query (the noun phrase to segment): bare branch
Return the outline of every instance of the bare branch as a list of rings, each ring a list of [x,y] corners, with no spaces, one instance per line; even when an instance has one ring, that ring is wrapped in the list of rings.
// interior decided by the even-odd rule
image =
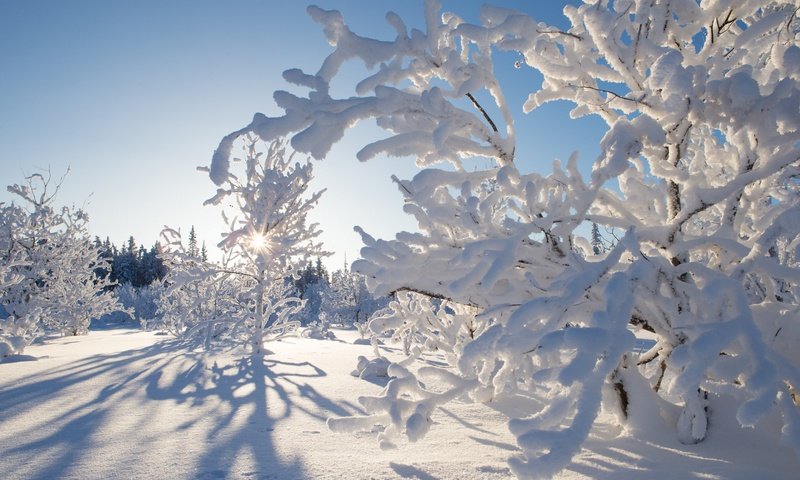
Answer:
[[[582,37],[578,35],[573,33],[560,30],[542,30],[536,29],[537,33],[542,34],[553,34],[564,35],[569,36],[578,40],[579,41],[583,41]]]
[[[456,300],[441,294],[420,289],[413,287],[404,286],[397,289],[389,293],[394,296],[396,293],[405,291],[420,294],[432,298],[448,301],[457,304],[470,306],[476,308],[481,308],[481,306],[475,303],[471,302],[464,302]]]
[[[639,99],[632,98],[624,96],[610,90],[605,89],[586,85],[569,85],[575,88],[579,88],[593,90],[601,93],[605,93],[611,95],[616,98],[622,100],[632,102],[650,107],[648,103],[643,100],[643,97]]]
[[[471,93],[467,93],[466,96],[470,99],[473,104],[483,115],[490,125],[494,132],[499,132],[497,126],[488,114]]]

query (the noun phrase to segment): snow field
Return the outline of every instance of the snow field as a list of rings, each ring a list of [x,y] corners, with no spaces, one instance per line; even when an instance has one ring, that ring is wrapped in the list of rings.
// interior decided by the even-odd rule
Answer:
[[[424,442],[403,444],[396,450],[380,451],[372,433],[336,434],[325,426],[327,417],[363,413],[353,398],[376,394],[382,386],[350,376],[358,355],[371,356],[371,346],[352,345],[356,332],[336,331],[342,342],[295,338],[269,344],[273,353],[262,361],[234,352],[189,352],[166,336],[121,329],[91,332],[88,336],[59,338],[42,345],[32,345],[21,361],[0,364],[0,471],[4,479],[307,479],[366,479],[403,478],[430,479],[498,479],[511,477],[506,458],[519,452],[507,428],[504,414],[487,406],[454,402],[432,414],[435,423]],[[707,440],[699,445],[683,446],[665,429],[654,429],[635,439],[627,435],[615,436],[620,428],[607,416],[599,421],[584,449],[557,479],[665,478],[670,479],[792,479],[800,466],[790,450],[776,444],[780,418],[768,416],[753,430],[739,429],[733,421],[734,411],[721,406],[712,411],[711,421],[717,424]],[[398,351],[383,350],[384,356],[399,358]]]

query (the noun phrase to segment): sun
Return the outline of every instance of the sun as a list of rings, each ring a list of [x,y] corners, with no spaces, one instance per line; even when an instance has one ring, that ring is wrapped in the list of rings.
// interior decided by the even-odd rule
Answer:
[[[250,249],[258,252],[262,252],[268,249],[269,242],[265,235],[259,233],[255,233],[250,236],[248,241]]]

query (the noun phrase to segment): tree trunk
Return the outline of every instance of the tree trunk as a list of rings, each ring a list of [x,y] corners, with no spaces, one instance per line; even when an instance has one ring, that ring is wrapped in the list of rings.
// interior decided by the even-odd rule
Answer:
[[[698,387],[696,393],[690,393],[685,396],[685,404],[677,423],[678,437],[680,442],[687,445],[696,444],[704,440],[707,434],[708,424],[708,392]]]
[[[256,289],[256,302],[254,316],[254,328],[252,340],[253,354],[259,354],[263,352],[264,334],[265,325],[264,324],[264,299],[265,291],[263,277],[263,272],[261,272],[261,279]]]
[[[623,370],[628,368],[628,359],[627,355],[624,355],[617,366],[611,374],[611,382],[614,388],[614,391],[617,396],[618,406],[623,419],[627,421],[629,414],[629,406],[630,402],[624,379],[624,375]]]

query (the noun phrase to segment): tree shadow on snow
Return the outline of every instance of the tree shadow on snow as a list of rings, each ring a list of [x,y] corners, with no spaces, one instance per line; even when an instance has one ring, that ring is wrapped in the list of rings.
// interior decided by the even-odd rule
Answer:
[[[34,356],[22,354],[18,354],[7,358],[3,358],[0,364],[8,364],[32,361],[36,361],[40,358]]]
[[[173,348],[168,344],[157,344],[143,349],[129,350],[112,354],[99,354],[33,375],[9,385],[0,385],[0,422],[4,427],[0,434],[0,455],[9,478],[67,478],[71,475],[78,477],[75,466],[93,443],[92,437],[100,431],[108,419],[113,402],[109,402],[110,398],[136,379],[142,372],[130,372],[126,365],[159,355]],[[85,386],[97,377],[108,377],[109,383],[99,390]],[[23,424],[23,428],[10,431],[12,420]]]
[[[394,462],[390,462],[390,466],[397,474],[403,478],[422,480],[438,480],[438,477],[435,477],[416,467],[411,465],[399,464]]]
[[[112,457],[103,465],[120,478],[140,476],[149,472],[147,463],[172,462],[171,478],[202,478],[299,479],[308,477],[300,460],[279,455],[274,434],[276,424],[296,414],[308,415],[322,424],[330,414],[341,416],[353,413],[351,407],[339,405],[318,392],[306,381],[327,375],[323,370],[309,362],[288,362],[260,355],[241,358],[220,357],[221,366],[202,353],[187,351],[175,341],[163,341],[147,347],[110,354],[98,354],[0,386],[0,468],[8,478],[83,478],[86,464],[94,464],[97,455]],[[154,419],[175,414],[185,421],[172,420],[153,427]],[[166,446],[172,448],[174,460],[166,450],[159,458],[158,450]]]
[[[323,426],[329,412],[343,416],[349,412],[321,394],[304,380],[327,376],[323,370],[309,362],[289,362],[258,355],[251,355],[236,360],[231,364],[221,366],[215,361],[209,366],[201,360],[166,384],[162,380],[162,371],[154,371],[149,376],[147,384],[147,397],[152,400],[187,402],[197,406],[212,402],[221,406],[214,414],[213,426],[203,433],[208,448],[197,462],[197,478],[225,478],[244,476],[251,478],[299,479],[308,478],[299,459],[281,458],[277,452],[274,431],[279,422],[292,416],[298,411],[317,419]],[[235,461],[242,455],[250,457],[256,470],[247,472],[235,472]],[[309,408],[296,400],[308,399],[315,408]],[[185,429],[192,429],[195,425],[191,421],[181,426]]]

